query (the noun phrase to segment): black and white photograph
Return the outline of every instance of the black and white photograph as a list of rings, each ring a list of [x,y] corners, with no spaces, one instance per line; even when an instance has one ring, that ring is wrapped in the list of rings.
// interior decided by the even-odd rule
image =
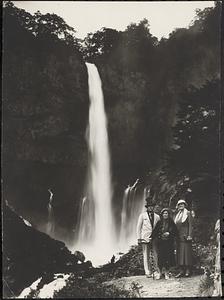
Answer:
[[[222,1],[2,1],[2,8],[2,249],[2,299],[69,298],[169,298],[222,297],[220,240],[222,216],[221,211],[222,184],[221,163],[221,35]]]

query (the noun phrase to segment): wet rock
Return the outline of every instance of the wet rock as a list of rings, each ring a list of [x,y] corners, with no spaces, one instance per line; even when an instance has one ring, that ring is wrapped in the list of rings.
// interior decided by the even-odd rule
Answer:
[[[86,268],[92,268],[93,267],[92,262],[88,260],[89,261],[87,261],[84,263]]]
[[[75,250],[74,255],[78,260],[78,261],[83,262],[85,261],[85,257],[83,253],[79,251],[76,251]]]
[[[67,249],[63,243],[53,239],[43,233],[39,232],[33,228],[25,225],[22,219],[5,204],[3,206],[3,224],[4,228],[3,247],[3,276],[11,283],[10,287],[14,292],[15,295],[19,294],[23,289],[42,276],[42,282],[46,283],[52,281],[56,273],[72,272],[76,273],[78,269],[83,268],[81,263],[80,267],[77,264],[77,258]],[[84,254],[80,255],[81,259],[83,259]]]

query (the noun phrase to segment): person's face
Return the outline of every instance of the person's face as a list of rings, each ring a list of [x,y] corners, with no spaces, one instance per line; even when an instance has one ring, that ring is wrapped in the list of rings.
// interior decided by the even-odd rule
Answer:
[[[183,210],[185,207],[184,203],[182,203],[178,205],[178,210]]]
[[[147,211],[151,213],[152,212],[154,211],[154,206],[147,206]]]
[[[162,215],[163,219],[168,219],[168,215],[169,216],[167,211],[164,211]]]

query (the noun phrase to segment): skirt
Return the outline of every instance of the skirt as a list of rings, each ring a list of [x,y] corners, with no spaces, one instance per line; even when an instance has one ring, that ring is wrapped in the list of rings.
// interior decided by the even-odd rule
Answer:
[[[181,242],[183,241],[179,242],[177,250],[177,261],[178,265],[184,266],[183,265],[191,266],[192,264],[192,245],[191,241],[185,242]]]

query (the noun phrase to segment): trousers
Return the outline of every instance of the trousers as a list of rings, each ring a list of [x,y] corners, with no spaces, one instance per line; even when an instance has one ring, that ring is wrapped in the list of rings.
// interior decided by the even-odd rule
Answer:
[[[158,257],[157,244],[153,241],[154,242],[147,243],[143,243],[142,246],[143,254],[143,258],[144,270],[146,275],[152,274],[153,272],[157,272],[159,271],[158,266]],[[150,252],[151,250],[151,254]]]

